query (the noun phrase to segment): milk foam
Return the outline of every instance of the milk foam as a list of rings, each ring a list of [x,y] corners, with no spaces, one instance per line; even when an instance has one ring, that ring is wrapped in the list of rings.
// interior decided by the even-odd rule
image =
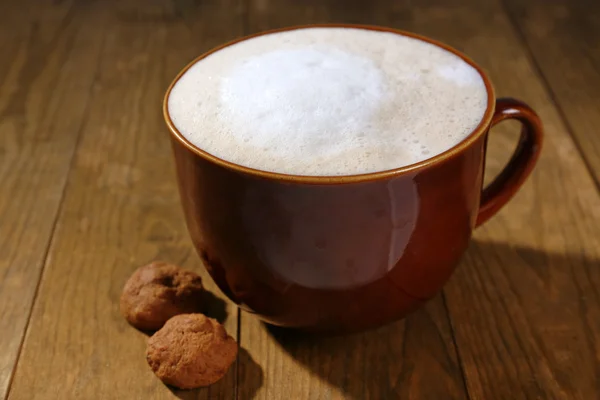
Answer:
[[[297,175],[350,175],[392,169],[422,161],[451,148],[464,139],[481,121],[487,105],[486,87],[478,71],[452,53],[426,42],[392,33],[342,28],[308,28],[260,36],[229,46],[210,55],[188,69],[174,86],[168,100],[168,110],[175,127],[194,145],[219,158],[241,165],[257,169]]]

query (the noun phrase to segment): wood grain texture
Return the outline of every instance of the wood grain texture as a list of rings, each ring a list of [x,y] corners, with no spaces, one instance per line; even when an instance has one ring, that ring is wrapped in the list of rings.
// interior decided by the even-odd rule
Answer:
[[[464,383],[458,362],[442,297],[437,297],[422,310],[401,321],[374,331],[352,336],[323,339],[296,337],[293,333],[268,328],[249,313],[241,313],[241,346],[247,349],[252,359],[264,368],[263,385],[256,391],[256,382],[259,378],[251,372],[246,373],[244,363],[240,363],[239,398],[244,399],[251,398],[248,393],[253,392],[260,399],[280,399],[284,398],[305,399],[394,399],[399,398],[438,399],[465,398]],[[252,32],[289,25],[322,22],[372,22],[387,23],[382,16],[391,8],[391,3],[377,2],[371,3],[331,1],[276,1],[254,0],[249,5],[249,31]],[[365,17],[372,11],[371,7],[382,13],[369,20]]]
[[[184,64],[203,50],[240,34],[241,21],[239,3],[219,0],[198,2],[134,1],[103,1],[98,12],[81,22],[86,25],[97,24],[106,27],[106,34],[87,115],[82,128],[82,137],[68,181],[66,192],[21,356],[9,395],[10,399],[146,399],[171,398],[194,399],[232,399],[235,394],[236,367],[218,384],[203,390],[179,392],[170,390],[153,375],[145,360],[146,337],[128,325],[119,313],[118,301],[123,284],[136,267],[155,259],[170,261],[202,273],[208,289],[215,290],[192,248],[183,220],[176,187],[168,133],[162,118],[161,105],[167,85]],[[212,303],[210,315],[227,313],[225,324],[227,330],[236,337],[237,309],[216,298]]]
[[[302,337],[288,331],[268,327],[249,314],[242,314],[241,345],[248,350],[252,360],[262,366],[264,373],[257,375],[260,370],[248,368],[241,361],[238,393],[240,399],[258,398],[263,399],[291,398],[296,399],[437,399],[466,398],[464,387],[442,300],[439,296],[422,309],[404,320],[373,331],[350,336],[326,338]]]
[[[593,399],[599,394],[600,358],[600,298],[600,197],[575,145],[533,66],[529,56],[498,1],[460,0],[449,4],[442,0],[429,0],[411,4],[410,17],[402,27],[435,37],[463,50],[488,70],[500,96],[509,95],[523,99],[537,110],[546,126],[546,142],[536,171],[509,205],[475,233],[475,238],[464,262],[444,290],[470,397],[474,399]],[[517,126],[502,125],[492,131],[488,160],[490,174],[497,172],[513,147]]]
[[[73,19],[75,12],[85,16],[89,10],[85,7],[78,7],[68,1],[59,3],[21,1],[0,3],[0,350],[0,398],[4,398],[8,389],[27,324],[43,264],[64,190],[69,169],[79,133],[87,111],[87,100],[97,65],[103,32],[103,28],[94,24],[84,27],[80,21]]]
[[[561,108],[569,127],[594,174],[597,184],[600,182],[600,136],[597,131],[600,124],[600,115],[598,111],[600,103],[600,2],[591,0],[530,0],[526,1],[504,0],[505,6],[527,45],[539,70],[544,77],[553,95],[553,101]]]
[[[0,2],[0,238],[0,397],[4,399],[44,261],[43,277],[8,399],[262,398],[267,399],[405,399],[595,399],[600,388],[600,196],[554,101],[558,104],[596,175],[598,108],[597,86],[598,32],[596,3],[583,1],[506,0],[509,16],[500,0],[456,0],[346,1],[202,0],[138,0],[87,2]],[[547,138],[540,163],[527,184],[504,210],[478,230],[462,265],[439,297],[405,320],[371,332],[342,338],[302,338],[267,327],[245,312],[237,326],[237,310],[217,294],[209,313],[222,316],[231,335],[241,328],[239,361],[222,382],[205,391],[170,391],[154,377],[144,361],[145,337],[127,325],[118,312],[118,300],[123,283],[136,267],[155,258],[173,261],[202,274],[209,289],[215,289],[191,247],[179,207],[168,139],[159,108],[165,88],[179,68],[207,48],[250,31],[311,22],[354,22],[387,25],[432,36],[463,50],[488,70],[500,96],[509,95],[524,99],[538,111],[547,128]],[[495,128],[490,139],[487,180],[500,170],[514,146],[518,126],[508,123]],[[79,131],[81,135],[47,259],[46,254]],[[548,92],[532,62],[528,47],[553,92]]]

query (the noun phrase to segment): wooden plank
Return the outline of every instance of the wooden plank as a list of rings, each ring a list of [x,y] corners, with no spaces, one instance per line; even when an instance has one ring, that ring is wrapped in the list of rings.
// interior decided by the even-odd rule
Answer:
[[[535,60],[536,64],[551,90],[553,99],[563,112],[569,127],[595,176],[596,182],[600,182],[600,136],[598,132],[600,117],[598,110],[600,106],[600,2],[587,0],[530,0],[526,1],[506,0],[504,2],[512,19],[516,24]]]
[[[89,27],[106,26],[107,33],[100,61],[100,69],[91,97],[88,115],[83,126],[83,136],[77,150],[45,270],[10,394],[9,399],[151,399],[166,398],[199,399],[234,398],[236,367],[223,380],[209,389],[182,392],[172,391],[154,377],[145,360],[146,337],[129,326],[119,313],[119,297],[123,284],[135,268],[151,260],[162,259],[193,269],[206,276],[192,247],[183,220],[176,187],[168,133],[162,119],[161,104],[167,85],[183,65],[205,49],[241,34],[241,9],[236,1],[172,2],[171,1],[103,1],[93,19],[77,14]],[[237,309],[216,300],[212,307],[227,312],[226,329],[235,336],[237,328]],[[216,289],[208,278],[204,281],[211,290]]]
[[[97,65],[103,31],[101,25],[88,32],[81,21],[72,18],[73,12],[87,13],[86,7],[75,6],[70,2],[44,2],[20,1],[0,3],[0,239],[0,364],[0,398],[5,399],[21,345],[66,182],[67,175],[78,137],[87,109],[87,100]]]
[[[344,398],[367,399],[415,398],[422,399],[461,399],[466,397],[463,380],[458,362],[450,328],[442,297],[438,296],[423,309],[405,320],[374,331],[351,336],[322,339],[295,337],[288,332],[270,330],[251,315],[242,312],[240,344],[248,350],[251,359],[265,369],[262,377],[251,371],[246,372],[244,363],[240,363],[239,398],[276,399],[288,398],[301,399],[333,399]],[[356,21],[389,24],[385,17],[394,5],[390,2],[330,1],[287,1],[273,2],[255,0],[250,2],[249,15],[249,31],[255,31],[296,24],[339,21]]]
[[[249,314],[242,313],[241,343],[250,355],[246,360],[240,360],[239,398],[274,399],[278,398],[311,399],[393,399],[397,398],[434,399],[461,399],[466,397],[444,306],[441,298],[437,297],[423,309],[411,315],[407,319],[376,330],[350,336],[327,338],[304,337],[265,326]],[[257,362],[265,371],[252,366]]]
[[[474,240],[465,260],[445,290],[446,297],[470,396],[474,399],[534,398],[539,399],[593,399],[600,393],[600,296],[600,197],[575,145],[532,64],[526,50],[498,1],[460,0],[449,5],[445,0],[429,0],[422,2],[413,2],[410,8],[411,18],[400,27],[430,35],[462,49],[488,70],[500,96],[509,95],[523,99],[537,110],[546,126],[546,143],[536,171],[513,201],[493,219],[476,231]],[[489,173],[497,172],[513,146],[517,125],[499,127],[494,130],[488,150]]]

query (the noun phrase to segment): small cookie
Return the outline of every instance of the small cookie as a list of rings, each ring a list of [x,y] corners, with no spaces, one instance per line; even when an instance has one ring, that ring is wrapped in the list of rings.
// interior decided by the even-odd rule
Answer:
[[[201,278],[196,274],[174,265],[162,262],[154,262],[137,269],[125,284],[120,301],[120,310],[129,323],[140,330],[151,331],[160,329],[168,319],[178,314],[191,313],[200,311],[204,294]]]
[[[229,336],[222,325],[215,320],[200,314],[183,314],[172,318],[148,340],[146,357],[148,363],[156,375],[166,384],[183,389],[191,389],[212,384],[222,378],[236,358],[238,349],[237,344],[233,338]]]

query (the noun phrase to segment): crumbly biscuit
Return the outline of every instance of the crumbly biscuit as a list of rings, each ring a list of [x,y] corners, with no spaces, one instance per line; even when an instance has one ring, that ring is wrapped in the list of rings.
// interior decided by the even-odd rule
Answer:
[[[154,372],[164,383],[183,389],[190,389],[210,385],[222,378],[236,358],[238,349],[237,344],[233,338],[229,336],[222,325],[215,320],[200,314],[183,314],[172,318],[148,340],[146,360]]]
[[[176,315],[201,311],[204,293],[201,278],[196,274],[174,265],[162,262],[154,262],[137,269],[124,286],[120,302],[121,312],[131,325],[141,330],[152,331],[160,329],[168,319]]]

